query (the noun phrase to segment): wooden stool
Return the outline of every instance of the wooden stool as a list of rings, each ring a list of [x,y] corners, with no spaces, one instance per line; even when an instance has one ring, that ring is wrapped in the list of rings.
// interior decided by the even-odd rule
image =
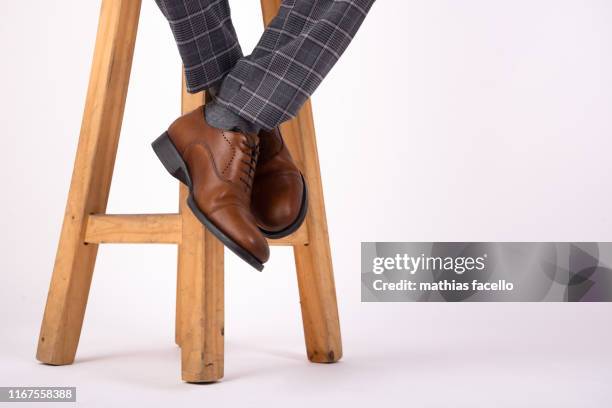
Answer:
[[[182,354],[182,380],[190,382],[213,382],[224,376],[224,247],[192,214],[186,204],[187,188],[181,185],[179,214],[123,215],[105,215],[126,98],[141,4],[141,0],[103,0],[90,79],[77,152],[59,244],[38,344],[37,360],[54,365],[71,364],[74,360],[82,325],[98,247],[102,243],[170,243],[179,245],[175,337]],[[304,173],[310,193],[309,211],[304,225],[292,235],[282,240],[270,241],[270,245],[291,245],[294,251],[307,353],[310,362],[336,362],[343,356],[325,211],[311,107],[308,100],[296,118],[282,125],[283,134],[293,156]],[[182,112],[188,112],[205,102],[203,93],[188,94],[183,85]],[[260,0],[266,25],[274,16],[280,6],[281,0]]]

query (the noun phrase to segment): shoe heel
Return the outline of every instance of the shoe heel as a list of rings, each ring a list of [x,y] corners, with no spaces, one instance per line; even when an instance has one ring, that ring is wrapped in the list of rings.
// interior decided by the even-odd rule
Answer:
[[[174,177],[191,188],[191,182],[188,170],[186,165],[170,138],[168,133],[166,131],[152,143],[152,147],[155,153],[168,172]]]

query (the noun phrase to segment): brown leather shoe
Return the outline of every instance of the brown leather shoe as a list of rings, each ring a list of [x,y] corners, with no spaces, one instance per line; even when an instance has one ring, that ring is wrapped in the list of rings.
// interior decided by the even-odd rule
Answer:
[[[302,224],[307,212],[307,191],[303,176],[295,164],[282,138],[280,131],[277,128],[271,131],[263,131],[259,132],[260,148],[260,155],[257,165],[253,187],[251,203],[251,210],[261,231],[266,237],[274,239],[282,238],[296,231]]]
[[[263,264],[269,259],[269,248],[266,240],[258,228],[255,220],[250,211],[251,192],[258,154],[258,136],[216,129],[205,122],[203,106],[176,120],[151,146],[169,173],[189,187],[188,204],[195,216],[226,246],[240,257],[258,270],[263,270]]]

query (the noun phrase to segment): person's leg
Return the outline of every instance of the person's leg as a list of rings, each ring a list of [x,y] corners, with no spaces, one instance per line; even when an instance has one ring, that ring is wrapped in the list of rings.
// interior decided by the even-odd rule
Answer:
[[[250,198],[256,163],[258,139],[257,135],[225,130],[205,120],[204,109],[201,107],[178,118],[153,144],[153,149],[166,169],[189,188],[188,205],[198,220],[227,247],[252,266],[260,270],[269,257],[269,248],[250,211]],[[156,0],[171,28],[184,64],[187,90],[193,93],[203,90],[212,91],[242,55],[231,20],[227,0]]]
[[[281,238],[297,230],[304,220],[307,209],[308,195],[304,179],[284,143],[278,127],[280,123],[296,115],[299,109],[320,83],[347,47],[375,0],[284,0],[277,15],[266,30],[252,54],[245,58],[240,59],[221,84],[220,92],[207,107],[207,120],[227,129],[233,126],[255,133],[261,128],[268,129],[258,133],[261,155],[258,162],[251,197],[251,211],[264,235],[270,238]],[[248,126],[238,125],[240,117],[252,124]],[[214,121],[218,117],[225,117],[225,121]]]
[[[279,13],[265,30],[258,44],[250,56],[239,59],[223,81],[214,102],[263,129],[273,129],[279,124],[295,116],[302,105],[315,90],[348,46],[375,0],[283,0]]]
[[[303,178],[285,146],[276,126],[281,122],[293,117],[323,79],[349,44],[374,0],[284,0],[278,15],[266,29],[252,55],[243,58],[229,14],[227,0],[156,0],[171,25],[184,64],[188,90],[193,92],[207,89],[214,99],[203,108],[179,118],[153,145],[161,161],[171,173],[190,187],[190,206],[199,220],[231,249],[259,270],[270,254],[262,233],[271,238],[279,238],[296,230],[302,223],[307,207],[307,193]],[[272,131],[259,133],[259,127]]]

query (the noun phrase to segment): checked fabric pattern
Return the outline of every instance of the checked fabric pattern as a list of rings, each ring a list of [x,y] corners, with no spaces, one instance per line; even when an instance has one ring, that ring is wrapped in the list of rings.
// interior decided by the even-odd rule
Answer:
[[[251,55],[243,56],[231,19],[227,0],[155,0],[168,20],[179,50],[184,66],[188,92],[197,92],[212,87],[219,88],[217,101],[240,116],[266,129],[270,129],[295,116],[302,105],[315,90],[348,46],[375,0],[283,0],[278,14],[266,29]]]

